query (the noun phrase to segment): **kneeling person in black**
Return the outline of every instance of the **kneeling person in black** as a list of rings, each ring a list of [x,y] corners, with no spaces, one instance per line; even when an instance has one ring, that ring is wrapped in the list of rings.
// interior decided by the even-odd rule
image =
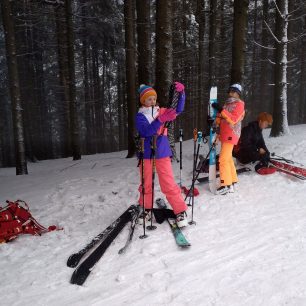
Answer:
[[[238,159],[238,161],[244,164],[257,161],[261,162],[255,167],[256,172],[260,167],[267,167],[270,155],[270,153],[265,144],[265,142],[261,131],[271,125],[273,121],[272,117],[269,113],[263,112],[258,115],[257,121],[250,122],[247,126],[242,129],[240,138],[238,144],[234,147],[233,152],[233,156]]]

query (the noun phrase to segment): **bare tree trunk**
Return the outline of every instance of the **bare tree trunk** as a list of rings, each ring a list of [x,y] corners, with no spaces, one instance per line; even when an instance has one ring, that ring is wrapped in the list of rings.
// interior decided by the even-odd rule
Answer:
[[[40,145],[42,154],[39,159],[47,159],[54,158],[54,154],[52,137],[51,118],[49,108],[46,97],[45,86],[45,78],[43,56],[44,51],[40,43],[43,34],[36,28],[32,26],[32,31],[33,35],[32,39],[33,43],[33,70],[35,71],[34,78],[34,84],[36,95],[37,102],[39,110],[39,124],[37,129],[39,130],[39,143],[35,145]]]
[[[287,47],[288,39],[287,35],[288,27],[288,0],[276,0],[276,30],[275,37],[276,41],[275,76],[275,92],[273,114],[273,118],[274,118],[270,136],[274,137],[283,135],[290,134],[287,116]]]
[[[110,87],[111,89],[111,82],[110,77],[108,74],[107,81],[108,92],[108,96],[109,120],[109,142],[108,140],[109,148],[109,152],[118,150],[117,149],[116,146],[116,140],[115,142],[116,136],[116,132],[113,127],[113,116],[112,101],[112,97]]]
[[[232,58],[231,81],[232,84],[237,82],[242,83],[242,80],[244,73],[245,51],[246,45],[247,18],[248,16],[248,8],[249,0],[234,0],[234,22],[233,29],[232,52]]]
[[[198,71],[198,95],[197,93],[198,101],[197,114],[196,125],[200,131],[207,125],[204,122],[204,114],[207,114],[207,101],[203,101],[205,90],[205,80],[204,76],[205,66],[205,46],[204,42],[205,28],[205,0],[197,0],[197,13],[196,18],[199,25],[199,34],[198,38],[199,42],[199,47],[198,54],[199,52]]]
[[[258,73],[258,68],[256,64],[257,56],[257,48],[256,44],[253,44],[252,52],[252,56],[251,81],[251,101],[252,105],[257,105],[257,103],[258,99],[256,99],[257,95],[256,94],[256,89]],[[257,12],[257,0],[255,0],[253,27],[253,36],[255,41],[257,41],[257,30],[258,32],[257,25],[257,17],[258,19]]]
[[[298,109],[299,105],[299,96],[296,94],[298,90],[298,82],[294,81],[297,79],[295,76],[297,72],[296,68],[300,69],[300,67],[296,67],[297,61],[298,55],[299,57],[299,52],[295,52],[294,49],[298,47],[299,41],[292,43],[288,43],[287,46],[288,62],[291,62],[287,67],[287,80],[288,78],[287,95],[288,107],[291,109]],[[299,112],[295,111],[293,112],[288,112],[288,124],[294,124],[298,123],[299,119]],[[288,42],[294,38],[295,29],[294,25],[296,24],[292,21],[288,23],[288,28],[287,32]],[[297,8],[296,6],[298,5],[296,0],[292,1],[288,1],[288,14],[290,15]],[[300,48],[297,49],[300,50]]]
[[[1,6],[6,47],[6,52],[8,67],[9,78],[10,88],[10,94],[11,98],[13,119],[14,129],[14,134],[16,166],[16,175],[28,174],[26,158],[25,153],[24,134],[23,121],[23,111],[21,103],[20,94],[20,88],[17,63],[15,35],[13,17],[10,4],[10,0],[4,0],[1,2]]]
[[[65,0],[66,17],[67,27],[68,56],[69,76],[69,97],[70,119],[71,125],[70,129],[72,154],[74,160],[80,160],[81,158],[80,138],[79,134],[79,130],[78,117],[76,96],[75,79],[75,71],[74,48],[74,39],[73,28],[72,15],[71,0]]]
[[[162,107],[167,105],[169,88],[171,84],[172,80],[173,71],[172,54],[173,50],[172,43],[172,0],[168,1],[161,0],[157,0],[156,3],[156,69],[156,84],[155,89],[157,90],[159,103]]]
[[[270,107],[265,102],[269,100],[270,94],[272,94],[271,86],[267,85],[271,82],[271,74],[272,76],[270,65],[268,59],[269,53],[267,48],[261,48],[261,62],[260,73],[262,77],[260,79],[260,93],[258,107],[259,111],[269,111]],[[263,1],[263,6],[262,11],[263,17],[262,23],[261,44],[263,46],[268,46],[270,37],[269,38],[268,30],[264,22],[268,22],[269,2],[267,1]]]
[[[95,119],[96,125],[95,123],[96,135],[96,152],[100,152],[99,153],[103,152],[103,145],[102,136],[104,132],[106,131],[102,129],[102,115],[103,117],[102,104],[101,94],[100,83],[99,68],[98,51],[96,46],[95,43],[92,47],[92,58],[93,66],[92,64],[93,84],[93,93],[94,105]]]
[[[217,4],[217,0],[210,0],[210,9],[209,30],[209,87],[217,85],[216,84],[216,30]]]
[[[58,62],[59,72],[60,90],[60,94],[62,99],[64,115],[64,119],[61,125],[63,126],[62,131],[62,145],[65,158],[66,157],[71,156],[72,152],[71,151],[71,137],[70,133],[71,127],[69,105],[70,101],[69,90],[69,74],[68,53],[67,44],[68,46],[67,37],[67,27],[65,11],[65,7],[63,5],[59,5],[55,7],[56,26],[57,44]]]
[[[85,145],[86,149],[86,154],[91,154],[95,153],[92,144],[93,140],[92,133],[93,128],[92,124],[92,120],[91,103],[90,99],[89,78],[89,67],[88,58],[89,48],[86,25],[85,18],[82,18],[82,49],[83,71],[84,94],[85,113],[85,117],[86,135]],[[83,0],[82,11],[82,16],[87,16],[87,11],[85,6],[86,0]]]
[[[156,5],[156,74],[156,88],[158,95],[158,101],[160,106],[166,106],[168,102],[169,88],[172,82],[173,74],[173,55],[172,32],[172,0],[168,1],[161,0],[157,0]],[[172,153],[173,158],[176,159],[174,125],[173,121],[168,128],[168,136]]]
[[[107,145],[107,121],[105,117],[106,101],[106,86],[107,88],[106,79],[107,68],[106,65],[106,52],[107,51],[103,50],[103,54],[102,61],[103,62],[102,69],[102,81],[101,88],[102,86],[101,93],[101,103],[102,101],[101,110],[102,111],[101,118],[101,125],[100,123],[103,132],[102,137],[102,146],[104,149]]]
[[[217,70],[218,82],[218,99],[222,102],[227,94],[227,90],[229,85],[230,79],[230,69],[229,69],[231,61],[231,48],[232,30],[229,26],[229,19],[232,24],[233,15],[232,13],[228,14],[231,11],[232,3],[226,0],[220,0],[220,11],[217,17],[220,21],[220,32],[218,42],[218,66]],[[223,68],[227,67],[227,69]]]
[[[150,0],[136,0],[137,18],[137,32],[138,54],[138,84],[150,84],[152,78],[151,73],[152,75],[152,65],[150,47]]]
[[[306,37],[305,35],[302,39],[301,44],[301,65],[300,69],[301,69],[300,77],[299,98],[300,102],[299,103],[299,123],[306,123]],[[304,32],[306,32],[306,20],[304,17],[303,26]]]
[[[126,79],[127,93],[128,115],[128,151],[127,158],[130,158],[134,156],[136,151],[136,148],[134,140],[135,128],[136,102],[135,95],[136,97],[136,83],[135,78],[136,72],[135,63],[136,55],[135,57],[134,20],[134,11],[133,0],[125,0],[124,5],[125,34],[126,65]]]
[[[117,96],[118,122],[118,135],[119,135],[118,139],[119,145],[118,144],[119,150],[119,151],[123,150],[125,148],[124,145],[125,145],[124,141],[125,137],[124,136],[125,127],[124,112],[125,114],[124,103],[123,95],[124,87],[123,89],[124,80],[122,76],[122,63],[119,55],[117,61],[117,92],[118,92]]]

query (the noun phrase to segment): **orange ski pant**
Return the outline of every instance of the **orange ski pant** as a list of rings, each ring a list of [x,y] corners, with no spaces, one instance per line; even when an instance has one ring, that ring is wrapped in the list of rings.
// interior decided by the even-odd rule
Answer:
[[[182,196],[180,187],[176,184],[173,173],[170,157],[165,157],[167,158],[156,159],[156,171],[158,178],[161,190],[165,195],[167,200],[173,209],[174,215],[187,210],[187,206]],[[145,209],[152,209],[152,168],[153,160],[145,159],[144,162],[144,173]],[[140,196],[138,201],[141,206],[143,205],[142,182],[142,164],[140,164],[140,184],[139,188]],[[155,191],[156,189],[156,176],[155,178]]]
[[[234,145],[230,143],[222,142],[221,145],[221,149],[219,157],[219,164],[220,180],[221,186],[231,185],[232,184],[238,182],[238,179],[236,170],[232,156],[233,147]]]

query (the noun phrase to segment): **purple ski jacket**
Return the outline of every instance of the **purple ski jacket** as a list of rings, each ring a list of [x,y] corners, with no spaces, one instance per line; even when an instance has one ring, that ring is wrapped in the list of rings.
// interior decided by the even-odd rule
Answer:
[[[167,128],[165,128],[163,123],[162,123],[157,119],[159,115],[163,114],[167,108],[160,108],[156,105],[154,108],[150,107],[141,107],[138,112],[136,116],[136,128],[141,138],[145,138],[144,145],[144,159],[151,159],[152,157],[151,143],[154,135],[158,135],[156,145],[156,150],[155,155],[156,159],[158,159],[172,156],[172,154],[169,142],[167,135]],[[178,103],[176,109],[177,115],[183,112],[185,103],[185,94],[184,92],[180,94]]]

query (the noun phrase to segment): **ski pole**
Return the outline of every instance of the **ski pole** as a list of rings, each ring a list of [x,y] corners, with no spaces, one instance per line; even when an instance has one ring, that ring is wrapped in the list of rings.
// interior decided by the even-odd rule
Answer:
[[[138,238],[143,239],[149,237],[146,235],[145,218],[145,188],[144,171],[144,144],[145,138],[141,138],[140,159],[141,157],[141,182],[142,188],[143,212],[143,235],[142,235]]]
[[[190,193],[192,189],[194,184],[198,177],[201,171],[201,167],[200,167],[196,169],[196,174],[192,181],[192,184],[185,198],[185,202]],[[203,159],[203,164],[205,164],[209,157],[211,151],[215,146],[217,142],[217,137],[211,146],[204,160]]]
[[[196,161],[195,163],[196,157],[196,146],[198,134],[197,128],[194,128],[193,133],[194,146],[193,155],[193,178],[194,178],[196,166]],[[185,202],[190,193],[190,188],[189,190],[186,197],[185,198]],[[188,207],[189,205],[190,207],[190,203],[191,199],[189,199]]]
[[[271,156],[274,157],[274,156],[278,158],[271,158],[277,160],[281,160],[287,163],[292,164],[296,164],[301,166],[305,166],[303,164],[293,161],[277,155],[273,152],[272,154],[271,152]]]
[[[193,172],[193,177],[192,181],[193,181],[196,174],[197,163],[199,152],[200,146],[202,139],[202,132],[197,132],[196,137],[195,139],[195,134],[194,135],[195,144],[194,147],[194,155]],[[191,192],[191,188],[190,188],[185,198],[185,201]],[[198,143],[198,146],[195,145]],[[196,130],[195,128],[194,133],[195,133],[195,129]]]
[[[193,131],[194,148],[193,157],[193,174],[195,171],[196,166],[195,164],[196,148],[196,146],[198,134],[197,128],[196,127]]]
[[[179,134],[180,150],[180,188],[182,188],[182,149],[183,133],[183,129],[179,129]]]
[[[198,145],[197,150],[195,164],[195,168],[197,163],[199,152],[200,147],[202,140],[202,132],[198,132],[197,135],[197,139]],[[192,213],[191,222],[190,220],[189,224],[195,224],[195,221],[193,220],[194,210],[194,183],[192,184]],[[193,181],[194,181],[195,173],[194,171],[193,176]],[[190,188],[189,192],[190,192],[191,188]]]
[[[154,196],[154,184],[155,178],[156,160],[156,143],[157,137],[158,136],[154,135],[152,141],[151,152],[152,150],[152,197],[151,214],[151,224],[148,226],[147,227],[148,230],[154,230],[158,227],[154,226],[153,225],[153,214]]]

